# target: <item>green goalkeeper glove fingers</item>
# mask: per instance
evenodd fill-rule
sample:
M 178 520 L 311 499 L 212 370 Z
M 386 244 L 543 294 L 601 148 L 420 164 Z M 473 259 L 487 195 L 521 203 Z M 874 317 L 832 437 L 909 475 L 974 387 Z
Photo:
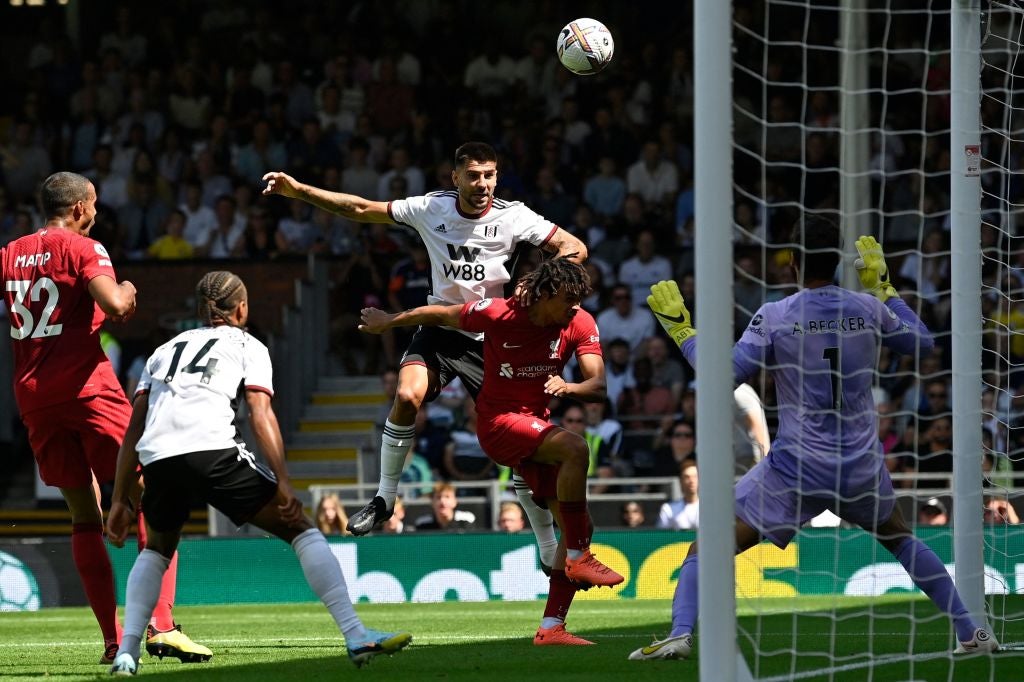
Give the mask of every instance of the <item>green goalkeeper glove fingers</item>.
M 856 242 L 858 257 L 854 263 L 856 269 L 863 288 L 884 303 L 887 299 L 899 296 L 890 282 L 888 271 L 881 245 L 872 236 L 861 236 Z
M 696 330 L 691 324 L 690 314 L 686 307 L 676 281 L 670 280 L 659 282 L 651 287 L 651 293 L 647 298 L 648 305 L 661 325 L 678 346 L 682 346 L 686 340 L 696 335 Z

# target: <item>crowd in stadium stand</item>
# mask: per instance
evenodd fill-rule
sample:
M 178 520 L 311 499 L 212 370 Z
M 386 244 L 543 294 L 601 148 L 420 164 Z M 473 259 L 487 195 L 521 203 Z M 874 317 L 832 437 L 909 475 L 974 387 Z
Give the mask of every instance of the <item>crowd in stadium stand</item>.
M 40 226 L 33 195 L 41 180 L 57 168 L 83 173 L 95 183 L 101 204 L 93 234 L 116 259 L 271 259 L 320 254 L 343 264 L 336 270 L 334 346 L 352 372 L 376 374 L 395 364 L 406 339 L 389 339 L 360 353 L 341 352 L 368 341 L 352 333 L 354 317 L 366 302 L 401 309 L 423 302 L 430 271 L 411 231 L 356 224 L 302 203 L 260 196 L 264 172 L 277 169 L 321 187 L 383 201 L 451 187 L 452 152 L 459 143 L 479 138 L 499 150 L 499 197 L 523 202 L 586 242 L 595 291 L 583 304 L 597 317 L 605 348 L 610 399 L 603 406 L 556 405 L 556 415 L 568 429 L 577 425 L 594 447 L 594 476 L 679 475 L 679 465 L 699 451 L 695 438 L 679 453 L 672 430 L 680 423 L 695 428 L 693 374 L 654 323 L 644 304 L 650 283 L 676 277 L 692 311 L 694 300 L 693 84 L 688 36 L 673 31 L 671 4 L 638 14 L 625 3 L 606 3 L 600 12 L 618 41 L 614 67 L 590 80 L 571 75 L 555 59 L 554 38 L 566 19 L 551 2 L 524 13 L 516 2 L 494 2 L 483 8 L 442 0 L 436 2 L 272 3 L 119 3 L 96 34 L 83 36 L 78 49 L 49 18 L 26 48 L 20 81 L 8 85 L 0 137 L 0 245 Z M 909 83 L 873 140 L 872 189 L 885 218 L 864 228 L 881 235 L 897 287 L 936 335 L 936 350 L 919 365 L 881 353 L 878 401 L 881 436 L 893 472 L 951 472 L 949 150 L 928 133 L 949 127 L 949 59 L 921 65 L 898 55 L 886 67 L 889 88 Z M 837 97 L 833 91 L 782 87 L 793 68 L 808 68 L 807 82 L 829 83 L 837 64 L 790 59 L 782 46 L 765 57 L 768 80 L 755 82 L 736 72 L 737 110 L 765 113 L 765 120 L 737 114 L 735 168 L 735 327 L 738 335 L 759 306 L 796 290 L 784 247 L 796 201 L 814 210 L 836 210 L 839 198 Z M 1000 294 L 985 298 L 986 342 L 986 463 L 997 486 L 1021 481 L 1024 401 L 994 387 L 1020 387 L 1024 374 L 1007 372 L 1024 361 L 1024 337 L 1010 331 L 1024 326 L 1021 270 L 987 260 L 984 281 Z M 415 470 L 425 479 L 471 480 L 492 475 L 489 460 L 472 451 L 472 409 L 455 388 L 424 412 Z M 760 45 L 738 33 L 736 59 L 761 65 Z M 766 376 L 755 386 L 773 423 L 774 389 Z M 986 225 L 983 246 L 992 251 L 1005 247 L 998 230 Z M 802 40 L 829 44 L 828 28 L 812 26 Z M 518 274 L 540 254 L 526 252 L 515 261 Z M 948 487 L 942 477 L 906 485 Z

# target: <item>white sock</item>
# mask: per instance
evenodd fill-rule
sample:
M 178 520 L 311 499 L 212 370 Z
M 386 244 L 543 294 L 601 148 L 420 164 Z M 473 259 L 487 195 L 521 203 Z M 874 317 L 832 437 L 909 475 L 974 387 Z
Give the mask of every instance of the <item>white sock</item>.
M 137 662 L 140 656 L 141 643 L 144 633 L 159 597 L 163 575 L 170 564 L 170 560 L 154 550 L 144 549 L 137 557 L 127 581 L 126 590 L 123 632 L 118 654 L 129 653 Z
M 576 560 L 583 556 L 583 551 L 576 549 L 566 549 L 567 558 L 575 561 Z
M 385 423 L 382 439 L 380 460 L 381 470 L 377 495 L 384 499 L 389 509 L 393 508 L 397 496 L 398 484 L 404 467 L 406 456 L 415 439 L 415 425 L 398 425 L 388 419 Z
M 291 543 L 302 567 L 306 581 L 324 604 L 348 642 L 353 643 L 366 638 L 366 629 L 356 613 L 349 597 L 346 583 L 339 564 L 322 533 L 317 528 L 312 528 L 296 536 Z
M 522 477 L 517 474 L 513 474 L 513 486 L 520 503 L 528 517 L 536 539 L 541 560 L 546 566 L 553 566 L 557 547 L 557 540 L 555 536 L 553 515 L 550 510 L 542 508 L 535 503 L 532 497 L 532 492 Z
M 544 629 L 549 629 L 554 627 L 565 622 L 563 619 L 556 617 L 548 616 L 542 618 L 540 627 Z

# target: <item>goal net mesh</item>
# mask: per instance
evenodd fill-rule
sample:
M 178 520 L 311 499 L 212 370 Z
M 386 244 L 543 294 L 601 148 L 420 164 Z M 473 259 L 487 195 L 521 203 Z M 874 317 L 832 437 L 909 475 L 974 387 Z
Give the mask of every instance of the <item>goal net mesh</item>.
M 758 3 L 733 3 L 733 78 L 734 322 L 737 339 L 762 305 L 797 291 L 790 263 L 790 230 L 805 212 L 821 212 L 839 223 L 844 181 L 858 189 L 843 213 L 855 221 L 857 234 L 875 236 L 883 246 L 894 286 L 933 333 L 935 349 L 913 356 L 881 350 L 872 389 L 882 447 L 897 495 L 897 508 L 911 528 L 953 572 L 952 430 L 950 192 L 951 170 L 979 166 L 978 150 L 951 150 L 951 63 L 949 2 L 863 1 L 853 9 L 805 0 L 768 0 Z M 737 558 L 739 641 L 754 676 L 760 679 L 889 679 L 887 670 L 908 679 L 953 679 L 955 635 L 949 617 L 923 597 L 899 562 L 872 537 L 826 512 L 805 525 L 785 551 L 765 543 Z M 1024 591 L 1024 535 L 1014 526 L 1024 472 L 1024 314 L 1024 244 L 1018 226 L 1024 200 L 1024 118 L 1021 114 L 1023 12 L 1018 6 L 991 3 L 982 13 L 982 139 L 979 170 L 983 185 L 984 443 L 985 520 L 984 547 L 986 609 L 997 638 L 1009 644 L 1022 641 L 1021 604 L 1011 596 Z M 842 77 L 844 20 L 860 26 L 850 52 L 866 76 L 854 91 Z M 772 377 L 765 371 L 755 383 L 774 434 L 779 413 Z M 839 272 L 841 284 L 860 290 L 852 269 L 855 246 L 847 239 Z M 839 153 L 844 140 L 863 143 L 861 163 L 842 164 Z M 976 679 L 997 679 L 994 663 L 974 667 Z M 860 117 L 843 117 L 841 108 L 860 104 Z

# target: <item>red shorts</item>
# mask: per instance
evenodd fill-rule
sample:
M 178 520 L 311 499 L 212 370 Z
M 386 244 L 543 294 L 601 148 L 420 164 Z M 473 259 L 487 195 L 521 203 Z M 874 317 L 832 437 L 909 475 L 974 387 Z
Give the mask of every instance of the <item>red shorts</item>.
M 124 394 L 109 392 L 85 399 L 78 399 L 42 408 L 22 416 L 28 431 L 28 438 L 38 465 L 40 478 L 48 485 L 60 488 L 81 488 L 90 485 L 93 473 L 101 484 L 114 479 L 118 450 L 126 432 L 132 410 Z
M 530 459 L 543 442 L 551 430 L 559 427 L 543 419 L 530 415 L 514 413 L 502 413 L 495 415 L 478 415 L 477 435 L 482 448 L 495 462 L 518 470 L 537 498 L 557 498 L 555 484 L 559 467 L 535 462 Z

